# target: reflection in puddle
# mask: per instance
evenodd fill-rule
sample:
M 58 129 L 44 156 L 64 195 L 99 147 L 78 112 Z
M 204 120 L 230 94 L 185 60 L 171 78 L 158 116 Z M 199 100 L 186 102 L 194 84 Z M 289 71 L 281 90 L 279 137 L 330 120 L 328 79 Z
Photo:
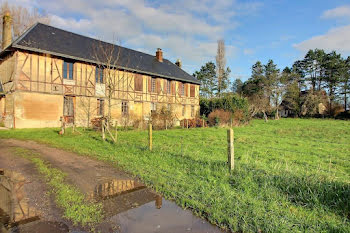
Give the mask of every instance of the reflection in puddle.
M 14 172 L 5 170 L 0 170 L 0 233 L 11 232 L 41 233 L 62 233 L 69 232 L 68 226 L 63 223 L 46 221 L 43 221 L 39 219 L 40 214 L 37 210 L 29 205 L 29 201 L 24 190 L 24 184 L 30 183 L 21 174 Z
M 105 217 L 119 226 L 119 232 L 126 233 L 132 233 L 141 232 L 145 233 L 152 232 L 169 232 L 174 233 L 181 232 L 195 232 L 202 233 L 206 232 L 211 233 L 222 232 L 220 229 L 201 219 L 193 215 L 191 211 L 182 209 L 175 204 L 162 198 L 162 196 L 147 188 L 142 184 L 132 180 L 115 180 L 113 181 L 104 183 L 97 186 L 91 196 L 98 200 L 102 200 Z
M 146 188 L 143 184 L 131 179 L 127 179 L 125 180 L 114 180 L 103 183 L 96 186 L 94 190 L 90 195 L 91 200 L 92 199 L 99 200 L 113 197 L 114 196 L 134 191 L 136 190 Z
M 28 182 L 21 174 L 9 171 L 2 171 L 0 175 L 0 229 L 5 232 L 12 227 L 17 225 L 35 221 L 39 219 L 39 215 L 38 211 L 34 208 L 30 207 L 24 191 L 23 186 Z

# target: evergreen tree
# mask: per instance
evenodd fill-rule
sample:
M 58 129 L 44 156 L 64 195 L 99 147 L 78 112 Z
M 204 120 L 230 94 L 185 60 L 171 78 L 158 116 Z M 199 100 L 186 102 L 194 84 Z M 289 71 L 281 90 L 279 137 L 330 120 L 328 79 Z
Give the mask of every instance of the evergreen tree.
M 201 81 L 200 92 L 200 96 L 208 98 L 213 96 L 214 94 L 215 85 L 216 75 L 216 67 L 214 63 L 212 62 L 208 62 L 203 66 L 201 67 L 200 71 L 196 71 L 193 75 L 195 77 L 200 81 Z

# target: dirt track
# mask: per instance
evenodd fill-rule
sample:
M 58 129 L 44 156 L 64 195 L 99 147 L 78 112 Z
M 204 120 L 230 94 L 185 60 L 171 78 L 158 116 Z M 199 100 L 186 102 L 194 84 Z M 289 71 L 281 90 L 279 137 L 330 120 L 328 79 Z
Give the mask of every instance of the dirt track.
M 106 219 L 95 229 L 101 232 L 117 232 L 134 233 L 141 232 L 145 233 L 162 232 L 176 233 L 183 232 L 189 232 L 196 233 L 209 232 L 213 233 L 222 232 L 218 228 L 195 216 L 188 210 L 183 210 L 174 203 L 166 200 L 131 176 L 116 168 L 103 162 L 94 160 L 90 158 L 33 142 L 10 139 L 6 140 L 0 140 L 0 168 L 17 172 L 22 174 L 29 182 L 25 184 L 24 188 L 30 201 L 30 205 L 39 209 L 43 214 L 40 218 L 44 221 L 38 222 L 45 226 L 57 228 L 57 224 L 65 224 L 58 227 L 65 230 L 59 232 L 76 231 L 82 232 L 83 229 L 79 229 L 75 227 L 68 221 L 62 218 L 62 211 L 56 207 L 52 198 L 47 195 L 48 189 L 43 179 L 38 173 L 33 164 L 28 160 L 15 154 L 15 149 L 20 147 L 33 151 L 41 158 L 53 167 L 61 170 L 67 174 L 67 181 L 78 188 L 89 198 L 97 199 L 102 202 Z M 56 232 L 51 230 L 37 231 L 37 225 L 29 224 L 24 225 L 33 232 Z M 28 232 L 21 230 L 20 228 L 20 232 Z
M 31 208 L 35 208 L 40 214 L 40 218 L 42 222 L 57 222 L 62 223 L 66 225 L 71 229 L 79 229 L 73 226 L 71 222 L 63 218 L 62 217 L 63 213 L 61 209 L 57 208 L 51 196 L 47 195 L 49 190 L 43 178 L 39 174 L 33 163 L 26 159 L 14 155 L 14 150 L 16 146 L 5 141 L 1 140 L 0 143 L 0 168 L 6 170 L 15 172 L 25 177 L 25 184 L 22 186 L 26 194 L 26 198 L 28 198 L 28 203 Z M 26 232 L 32 232 L 22 229 L 21 226 L 15 231 Z
M 0 140 L 0 144 L 8 146 L 6 147 L 19 147 L 28 149 L 38 153 L 38 156 L 44 160 L 49 162 L 52 166 L 61 170 L 67 174 L 67 181 L 76 186 L 85 193 L 91 193 L 97 185 L 115 179 L 125 180 L 128 179 L 133 179 L 124 172 L 116 170 L 118 169 L 102 162 L 78 155 L 77 154 L 54 148 L 31 141 L 23 141 L 12 139 L 7 140 Z

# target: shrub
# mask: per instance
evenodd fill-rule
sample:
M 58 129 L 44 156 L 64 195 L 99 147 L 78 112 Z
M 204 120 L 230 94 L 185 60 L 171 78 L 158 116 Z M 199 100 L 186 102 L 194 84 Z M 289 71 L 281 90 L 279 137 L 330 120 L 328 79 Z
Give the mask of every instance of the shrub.
M 214 110 L 220 109 L 224 111 L 224 112 L 228 112 L 233 113 L 233 118 L 236 124 L 240 124 L 244 123 L 249 122 L 250 118 L 248 100 L 239 96 L 235 94 L 227 94 L 221 97 L 209 98 L 211 99 L 201 98 L 200 101 L 200 114 L 205 116 L 209 116 Z M 217 124 L 222 122 L 217 122 L 223 119 L 217 118 L 216 121 Z M 214 123 L 213 118 L 210 123 L 210 125 Z
M 172 110 L 173 109 L 168 109 L 164 106 L 161 107 L 155 111 L 152 111 L 150 120 L 154 129 L 161 129 L 172 128 L 174 125 L 175 118 L 173 113 Z
M 203 123 L 203 120 L 203 118 L 195 117 L 197 118 L 189 119 L 184 119 L 180 121 L 180 126 L 181 126 L 185 128 L 187 127 L 187 123 L 188 124 L 188 128 L 190 128 L 203 127 L 203 124 L 204 123 L 204 127 L 206 127 L 208 126 L 206 119 Z
M 225 111 L 221 109 L 217 109 L 215 110 L 209 114 L 208 119 L 210 127 L 211 126 L 222 126 L 229 125 L 231 122 L 232 117 L 232 113 L 228 111 Z

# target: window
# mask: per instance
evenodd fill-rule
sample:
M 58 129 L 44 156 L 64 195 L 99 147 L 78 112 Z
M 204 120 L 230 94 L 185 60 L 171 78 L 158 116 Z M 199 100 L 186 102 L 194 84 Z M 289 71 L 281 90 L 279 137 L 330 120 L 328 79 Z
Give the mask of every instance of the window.
M 190 89 L 190 97 L 195 97 L 195 85 L 191 84 Z
M 156 79 L 155 78 L 151 78 L 151 92 L 156 92 Z
M 143 80 L 142 75 L 138 74 L 136 74 L 135 77 L 134 81 L 134 85 L 135 91 L 143 91 Z
M 180 82 L 179 85 L 179 94 L 182 96 L 184 96 L 185 91 L 184 90 L 184 84 Z
M 104 78 L 103 73 L 104 69 L 102 68 L 96 67 L 95 73 L 95 77 L 96 83 L 102 83 L 100 84 L 104 83 L 104 79 L 103 81 Z
M 157 104 L 153 102 L 151 102 L 151 113 L 156 111 L 157 109 Z
M 195 112 L 194 107 L 195 106 L 191 106 L 191 117 L 194 117 Z
M 168 80 L 166 80 L 166 93 L 169 94 L 171 93 L 171 82 Z
M 185 116 L 186 112 L 186 108 L 185 107 L 187 106 L 183 105 L 182 108 L 182 116 Z
M 63 78 L 66 79 L 73 80 L 73 65 L 74 65 L 73 63 L 64 61 L 63 64 Z
M 167 104 L 167 109 L 170 113 L 171 109 L 171 104 Z
M 123 116 L 127 116 L 128 114 L 128 110 L 129 110 L 128 106 L 128 102 L 122 102 L 122 107 L 121 111 L 122 109 L 122 114 Z
M 97 99 L 97 115 L 103 116 L 104 114 L 104 100 L 102 99 Z

